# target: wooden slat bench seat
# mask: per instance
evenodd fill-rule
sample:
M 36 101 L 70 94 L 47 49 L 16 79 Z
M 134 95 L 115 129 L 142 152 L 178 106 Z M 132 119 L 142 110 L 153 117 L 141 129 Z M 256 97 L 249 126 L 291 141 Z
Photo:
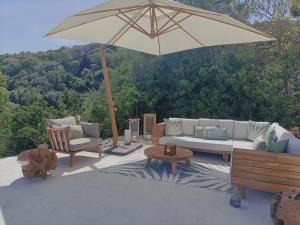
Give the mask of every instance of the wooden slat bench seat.
M 239 149 L 234 149 L 232 155 L 231 181 L 233 185 L 237 186 L 243 199 L 245 196 L 245 189 L 248 187 L 269 192 L 290 191 L 295 191 L 300 192 L 300 155 L 273 153 L 260 151 Z

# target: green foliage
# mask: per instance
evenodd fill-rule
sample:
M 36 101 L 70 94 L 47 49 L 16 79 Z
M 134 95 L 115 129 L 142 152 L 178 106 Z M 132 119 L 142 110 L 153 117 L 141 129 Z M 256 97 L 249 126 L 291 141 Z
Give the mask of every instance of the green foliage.
M 11 105 L 7 102 L 8 96 L 8 92 L 5 87 L 6 85 L 6 78 L 0 72 L 0 157 L 1 157 L 12 154 L 9 148 L 10 140 L 9 135 L 10 137 L 10 130 L 8 124 L 11 119 L 10 115 L 11 113 Z
M 199 49 L 158 57 L 119 48 L 107 48 L 108 61 L 113 97 L 116 109 L 117 124 L 120 134 L 127 127 L 129 118 L 142 117 L 142 113 L 157 113 L 158 122 L 167 117 L 194 117 L 223 118 L 245 120 L 275 121 L 286 127 L 300 126 L 300 77 L 299 73 L 300 57 L 300 21 L 289 17 L 289 5 L 287 0 L 268 0 L 264 1 L 252 0 L 241 1 L 235 0 L 205 0 L 201 1 L 183 0 L 181 2 L 228 14 L 244 22 L 257 21 L 253 26 L 277 38 L 277 42 L 213 47 Z M 39 143 L 48 142 L 45 130 L 47 118 L 56 118 L 71 115 L 81 115 L 82 121 L 104 123 L 103 137 L 111 137 L 111 130 L 99 53 L 94 53 L 70 62 L 66 61 L 94 50 L 100 46 L 92 44 L 38 53 L 24 53 L 0 56 L 0 71 L 6 76 L 0 75 L 0 157 L 21 152 L 22 150 L 35 147 Z M 15 78 L 58 62 L 65 62 L 63 65 L 55 67 L 25 77 Z M 268 5 L 273 9 L 270 12 Z M 8 78 L 7 84 L 4 77 Z
M 291 14 L 295 17 L 300 17 L 300 0 L 293 0 L 292 3 L 291 10 Z

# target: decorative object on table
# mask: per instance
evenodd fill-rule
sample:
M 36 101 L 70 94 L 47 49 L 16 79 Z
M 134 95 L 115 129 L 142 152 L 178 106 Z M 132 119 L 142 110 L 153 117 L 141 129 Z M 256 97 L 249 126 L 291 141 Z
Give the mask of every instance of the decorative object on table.
M 290 128 L 290 132 L 296 137 L 300 139 L 300 128 L 298 127 L 292 127 L 294 128 Z
M 37 149 L 27 150 L 20 153 L 17 159 L 17 160 L 22 166 L 22 172 L 25 178 L 31 179 L 35 176 L 40 176 L 44 178 L 48 177 L 47 176 L 47 171 L 52 170 L 54 170 L 57 166 L 57 157 L 55 153 L 56 152 L 49 151 L 48 146 L 46 145 L 39 145 Z
M 274 225 L 300 225 L 300 193 L 294 192 L 279 192 L 281 193 L 276 193 L 272 198 L 270 208 L 270 212 L 272 220 Z
M 69 163 L 72 168 L 75 154 L 81 151 L 90 151 L 98 153 L 101 158 L 101 151 L 102 153 L 100 146 L 102 142 L 100 135 L 103 125 L 96 123 L 90 123 L 82 122 L 78 121 L 78 125 L 75 117 L 71 116 L 66 118 L 56 119 L 48 119 L 48 126 L 47 131 L 49 140 L 51 144 L 52 150 L 70 155 Z M 83 135 L 80 134 L 82 131 Z M 77 121 L 79 118 L 77 116 Z
M 140 119 L 136 118 L 132 119 L 129 119 L 129 129 L 131 132 L 131 141 L 136 143 L 137 142 L 139 141 L 139 133 Z
M 124 130 L 124 140 L 125 144 L 124 142 L 125 145 L 130 145 L 131 143 L 131 131 L 129 130 Z
M 152 129 L 153 127 L 156 123 L 156 114 L 144 114 L 143 125 L 143 132 L 144 140 L 147 141 L 151 141 L 152 139 Z
M 164 145 L 164 155 L 167 155 L 172 156 L 176 155 L 176 145 L 170 144 L 168 145 Z
M 191 159 L 193 155 L 193 152 L 190 150 L 183 148 L 179 148 L 177 149 L 178 151 L 176 155 L 165 155 L 164 152 L 164 146 L 160 145 L 156 145 L 158 146 L 155 146 L 145 149 L 144 153 L 147 158 L 145 162 L 145 166 L 147 169 L 150 165 L 152 159 L 154 159 L 164 161 L 170 161 L 173 175 L 176 175 L 176 170 L 177 162 L 180 161 L 185 161 L 187 166 L 191 166 L 190 158 Z

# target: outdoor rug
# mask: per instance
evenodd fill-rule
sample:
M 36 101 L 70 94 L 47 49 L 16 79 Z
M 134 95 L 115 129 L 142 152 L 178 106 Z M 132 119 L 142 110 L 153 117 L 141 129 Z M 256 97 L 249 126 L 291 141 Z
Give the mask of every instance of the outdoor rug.
M 132 161 L 126 162 L 120 165 L 116 165 L 106 168 L 100 172 L 111 174 L 116 174 L 126 176 L 139 178 L 144 179 L 148 179 L 172 183 L 189 186 L 200 188 L 205 188 L 217 191 L 227 192 L 231 191 L 230 175 L 229 174 L 230 166 L 222 164 L 222 162 L 219 163 L 202 161 L 201 159 L 193 157 L 191 167 L 186 166 L 185 162 L 177 162 L 177 174 L 174 176 L 171 172 L 171 166 L 169 162 L 164 162 L 156 160 L 152 160 L 151 164 L 149 168 L 144 168 L 144 160 L 140 160 L 133 162 Z

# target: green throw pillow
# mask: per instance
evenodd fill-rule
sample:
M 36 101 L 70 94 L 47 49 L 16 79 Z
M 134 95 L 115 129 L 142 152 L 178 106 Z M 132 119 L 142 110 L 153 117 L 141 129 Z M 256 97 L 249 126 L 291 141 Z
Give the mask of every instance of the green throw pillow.
M 259 122 L 249 121 L 249 125 L 247 139 L 253 141 L 259 136 L 262 135 L 264 135 L 270 126 L 270 123 L 266 122 Z
M 268 153 L 269 152 L 280 153 L 285 153 L 287 149 L 289 140 L 287 139 L 288 140 L 284 140 L 276 142 L 270 143 L 270 144 L 267 148 Z
M 195 126 L 194 131 L 194 137 L 199 138 L 203 138 L 204 127 L 200 126 Z
M 226 128 L 214 127 L 205 127 L 203 133 L 203 137 L 204 139 L 217 140 L 227 140 L 228 138 L 227 134 L 227 130 Z
M 183 134 L 182 125 L 182 120 L 180 119 L 171 118 L 169 119 L 164 119 L 165 127 L 165 132 L 167 136 L 179 136 Z
M 254 141 L 252 145 L 252 146 L 254 150 L 265 151 L 267 146 L 266 147 L 266 142 L 264 136 L 265 135 L 261 135 L 257 137 Z
M 265 134 L 265 139 L 267 148 L 271 143 L 273 143 L 277 141 L 277 137 L 275 132 L 275 128 L 274 127 L 270 127 Z

